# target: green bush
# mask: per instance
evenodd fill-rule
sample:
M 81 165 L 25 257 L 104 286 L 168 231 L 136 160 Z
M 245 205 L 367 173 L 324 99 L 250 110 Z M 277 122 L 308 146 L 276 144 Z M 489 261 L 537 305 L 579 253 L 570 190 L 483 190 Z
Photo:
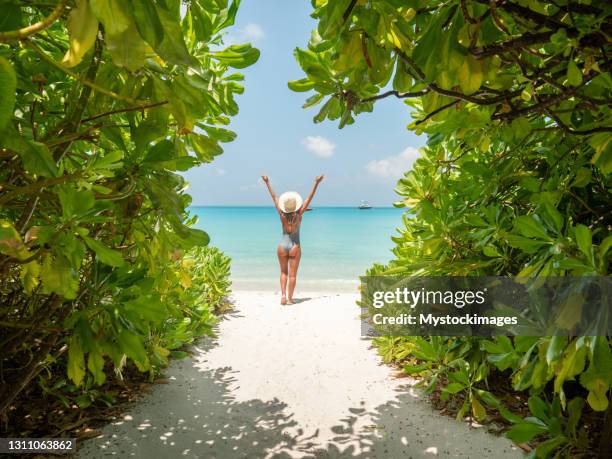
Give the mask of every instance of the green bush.
M 295 56 L 306 75 L 288 85 L 293 91 L 315 91 L 303 106 L 322 105 L 313 121 L 338 120 L 340 127 L 354 123 L 359 113 L 372 111 L 379 100 L 396 97 L 412 109 L 413 120 L 407 128 L 428 137 L 419 159 L 397 184 L 398 206 L 407 208 L 399 234 L 395 236 L 394 259 L 386 266 L 374 266 L 368 274 L 426 276 L 515 275 L 525 276 L 608 275 L 612 243 L 610 212 L 610 175 L 612 171 L 610 43 L 605 37 L 611 21 L 609 4 L 601 0 L 585 3 L 540 1 L 514 2 L 414 0 L 312 0 L 317 26 L 306 49 L 296 49 Z M 491 409 L 505 412 L 514 424 L 507 434 L 517 442 L 544 440 L 533 454 L 542 457 L 595 451 L 594 439 L 601 432 L 600 455 L 611 454 L 612 408 L 610 392 L 612 381 L 612 342 L 606 337 L 483 338 L 387 337 L 376 341 L 385 360 L 402 362 L 408 372 L 421 374 L 428 390 L 441 390 L 444 397 L 463 400 L 457 414 L 483 419 Z M 499 371 L 528 402 L 533 416 L 521 421 L 501 407 L 488 384 L 489 376 Z M 576 424 L 586 412 L 600 424 L 586 433 Z M 580 318 L 570 315 L 566 319 L 569 326 Z
M 74 387 L 103 384 L 109 364 L 120 370 L 128 359 L 141 371 L 154 373 L 173 349 L 211 328 L 213 310 L 227 290 L 227 260 L 214 250 L 196 249 L 209 243 L 206 233 L 192 227 L 196 220 L 188 214 L 190 199 L 181 172 L 211 161 L 223 151 L 219 143 L 234 140 L 235 134 L 225 128 L 238 110 L 235 96 L 243 92 L 242 76 L 231 69 L 248 67 L 258 59 L 259 52 L 248 44 L 223 47 L 222 33 L 234 23 L 239 1 L 65 0 L 50 3 L 1 0 L 2 18 L 0 25 L 0 331 L 1 366 L 0 413 L 4 413 L 45 367 L 65 372 Z M 187 278 L 193 275 L 201 285 L 186 287 Z

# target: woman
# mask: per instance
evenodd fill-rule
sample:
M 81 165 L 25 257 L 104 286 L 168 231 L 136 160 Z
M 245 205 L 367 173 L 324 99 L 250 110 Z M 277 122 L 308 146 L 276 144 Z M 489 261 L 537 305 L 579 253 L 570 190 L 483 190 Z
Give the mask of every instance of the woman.
M 281 219 L 283 234 L 279 245 L 277 251 L 281 272 L 280 280 L 282 296 L 281 301 L 282 305 L 289 304 L 293 304 L 293 295 L 296 283 L 296 278 L 301 256 L 299 233 L 302 217 L 309 205 L 318 187 L 318 186 L 325 176 L 321 175 L 316 177 L 314 185 L 306 200 L 302 204 L 302 197 L 296 192 L 285 192 L 278 199 L 271 187 L 268 176 L 261 176 L 266 185 Z M 287 279 L 288 281 L 288 296 L 287 293 Z

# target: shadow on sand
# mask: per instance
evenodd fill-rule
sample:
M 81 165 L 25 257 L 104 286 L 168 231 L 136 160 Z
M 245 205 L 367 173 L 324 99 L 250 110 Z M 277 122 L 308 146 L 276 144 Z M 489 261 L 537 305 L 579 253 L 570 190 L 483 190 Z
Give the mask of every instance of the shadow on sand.
M 231 388 L 236 384 L 235 371 L 230 367 L 207 369 L 207 353 L 217 342 L 211 339 L 193 348 L 194 358 L 173 362 L 167 372 L 168 384 L 158 384 L 127 414 L 104 428 L 102 436 L 84 442 L 80 446 L 78 457 L 90 459 L 109 456 L 163 459 L 184 457 L 229 459 L 248 458 L 335 458 L 358 459 L 460 457 L 522 457 L 519 452 L 510 448 L 510 443 L 497 442 L 484 432 L 472 432 L 467 436 L 465 426 L 440 416 L 421 400 L 419 394 L 409 387 L 401 389 L 392 400 L 369 411 L 360 406 L 348 409 L 345 417 L 332 427 L 333 439 L 323 445 L 318 439 L 319 431 L 303 432 L 285 403 L 275 398 L 271 400 L 237 400 Z M 316 394 L 304 394 L 310 397 L 316 402 Z

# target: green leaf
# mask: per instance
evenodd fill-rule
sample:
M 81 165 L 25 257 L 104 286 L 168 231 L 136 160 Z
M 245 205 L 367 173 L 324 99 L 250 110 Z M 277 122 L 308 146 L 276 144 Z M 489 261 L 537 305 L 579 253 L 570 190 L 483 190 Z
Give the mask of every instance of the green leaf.
M 163 29 L 163 37 L 161 42 L 156 45 L 152 45 L 156 52 L 164 59 L 173 64 L 191 65 L 194 61 L 188 50 L 184 40 L 184 35 L 178 18 L 173 18 L 170 12 L 156 3 L 156 10 L 159 21 Z M 149 26 L 145 24 L 144 27 Z
M 129 10 L 126 3 L 119 0 L 89 0 L 89 4 L 93 13 L 99 21 L 103 24 L 106 34 L 112 36 L 117 36 L 129 28 L 131 23 Z
M 69 48 L 64 57 L 62 63 L 70 68 L 80 63 L 83 57 L 94 44 L 98 33 L 98 21 L 91 8 L 88 0 L 77 0 L 76 7 L 72 9 L 68 17 L 67 23 L 67 27 L 69 35 Z
M 80 235 L 81 237 L 89 248 L 94 251 L 98 259 L 103 263 L 112 266 L 117 267 L 122 267 L 125 263 L 120 252 L 118 252 L 107 247 L 98 241 L 87 236 L 81 232 Z
M 18 2 L 9 0 L 7 1 L 0 1 L 2 9 L 2 14 L 0 17 L 0 31 L 9 31 L 18 29 L 22 27 L 22 17 L 21 6 Z
M 124 329 L 118 334 L 117 339 L 120 350 L 126 355 L 133 360 L 137 367 L 141 371 L 145 371 L 149 369 L 149 362 L 143 342 L 143 338 L 142 337 Z
M 47 146 L 41 143 L 27 140 L 15 133 L 11 133 L 3 140 L 3 146 L 17 152 L 21 158 L 25 168 L 29 173 L 45 177 L 56 177 L 58 173 L 56 164 Z
M 463 92 L 468 95 L 477 91 L 481 86 L 483 79 L 482 67 L 479 61 L 472 56 L 468 54 L 464 59 L 458 71 L 458 78 L 460 87 Z
M 582 73 L 575 62 L 576 61 L 570 60 L 567 67 L 567 78 L 570 85 L 574 86 L 578 86 L 582 84 Z
M 65 220 L 69 220 L 74 217 L 81 216 L 91 209 L 92 209 L 95 203 L 94 193 L 90 190 L 83 190 L 79 191 L 72 187 L 67 185 L 58 188 L 58 192 L 57 192 L 62 208 L 63 216 Z
M 479 420 L 483 420 L 486 416 L 486 410 L 482 404 L 475 398 L 477 397 L 472 396 L 471 405 L 472 409 L 472 413 L 475 419 Z
M 214 158 L 216 156 L 222 153 L 223 149 L 219 145 L 219 144 L 209 137 L 203 135 L 195 134 L 190 134 L 190 142 L 194 152 L 199 160 L 206 162 L 211 162 Z
M 547 404 L 539 397 L 534 395 L 534 396 L 529 397 L 528 401 L 528 405 L 530 410 L 533 415 L 543 421 L 547 421 L 548 417 L 547 413 L 548 409 Z
M 14 258 L 21 258 L 24 249 L 24 245 L 21 236 L 10 222 L 5 220 L 0 220 L 0 253 L 6 254 Z
M 159 295 L 149 294 L 150 295 L 140 296 L 133 300 L 128 301 L 123 304 L 126 311 L 132 311 L 140 316 L 144 319 L 155 323 L 159 323 L 168 318 L 168 311 L 164 304 L 160 300 Z
M 591 261 L 593 253 L 592 248 L 592 238 L 590 229 L 584 225 L 578 224 L 575 229 L 576 241 L 579 248 L 582 253 L 586 256 L 587 260 Z
M 514 225 L 517 230 L 524 236 L 530 238 L 536 238 L 542 240 L 551 240 L 541 222 L 536 219 L 533 215 L 525 215 L 517 217 L 514 221 Z
M 0 134 L 4 129 L 12 118 L 16 99 L 16 87 L 17 81 L 15 72 L 11 64 L 7 60 L 0 56 Z
M 160 46 L 164 39 L 164 29 L 158 15 L 155 3 L 151 0 L 130 0 L 130 4 L 136 26 L 142 38 L 155 50 L 160 53 Z M 168 57 L 160 54 L 160 56 L 168 60 Z
M 94 377 L 95 384 L 101 385 L 105 382 L 106 376 L 104 372 L 104 358 L 99 348 L 95 346 L 90 352 L 88 356 L 88 368 Z
M 72 299 L 76 298 L 79 285 L 78 280 L 77 273 L 70 262 L 70 260 L 62 254 L 56 253 L 54 257 L 51 253 L 47 253 L 43 258 L 43 263 L 40 273 L 42 288 L 42 293 L 46 294 L 55 293 L 67 299 Z
M 466 387 L 463 383 L 454 382 L 447 385 L 442 390 L 451 394 L 455 394 L 465 389 Z
M 305 92 L 311 90 L 314 86 L 314 82 L 308 78 L 304 78 L 299 80 L 293 80 L 288 82 L 288 86 L 292 91 L 299 92 Z
M 242 69 L 252 65 L 259 59 L 260 53 L 258 49 L 254 48 L 249 44 L 245 44 L 241 45 L 232 45 L 221 51 L 211 53 L 211 56 L 222 63 L 234 68 Z
M 68 358 L 67 373 L 69 378 L 73 381 L 76 386 L 80 386 L 85 375 L 85 362 L 83 349 L 79 338 L 75 335 L 73 335 L 70 341 L 68 352 Z
M 112 58 L 115 65 L 125 68 L 132 72 L 142 68 L 145 62 L 145 43 L 137 32 L 136 28 L 132 25 L 119 34 L 115 35 L 107 34 L 106 38 L 107 48 Z
M 567 338 L 564 336 L 552 336 L 548 345 L 546 355 L 546 364 L 551 365 L 556 362 L 560 359 L 567 345 Z
M 525 443 L 531 440 L 535 437 L 544 433 L 549 429 L 545 426 L 527 421 L 523 421 L 514 425 L 506 434 L 506 437 L 510 439 L 514 442 L 518 444 Z

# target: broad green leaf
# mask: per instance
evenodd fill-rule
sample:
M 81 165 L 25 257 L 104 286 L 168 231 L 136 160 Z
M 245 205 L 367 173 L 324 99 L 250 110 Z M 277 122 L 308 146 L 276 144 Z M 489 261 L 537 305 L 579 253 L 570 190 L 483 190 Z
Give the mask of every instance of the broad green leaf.
M 22 15 L 21 6 L 18 2 L 9 0 L 2 3 L 2 14 L 0 17 L 0 31 L 9 31 L 18 29 L 22 27 Z
M 20 276 L 24 289 L 27 293 L 31 293 L 36 287 L 39 283 L 40 269 L 40 264 L 35 260 L 22 265 Z
M 482 84 L 483 78 L 482 68 L 480 62 L 472 56 L 468 54 L 464 58 L 463 62 L 458 71 L 458 79 L 461 90 L 466 94 L 471 94 L 477 91 Z
M 77 274 L 70 262 L 70 260 L 62 254 L 54 254 L 48 253 L 44 255 L 40 275 L 42 289 L 42 293 L 46 294 L 55 293 L 67 299 L 72 299 L 76 298 L 79 285 Z
M 79 234 L 89 248 L 94 251 L 98 259 L 103 263 L 112 266 L 117 267 L 122 267 L 125 263 L 120 252 L 114 250 L 107 247 L 100 242 L 83 234 Z
M 68 220 L 74 217 L 81 216 L 91 209 L 95 203 L 94 193 L 89 190 L 77 190 L 73 187 L 65 185 L 58 188 L 58 195 L 62 208 L 64 220 Z
M 85 362 L 83 349 L 80 340 L 76 335 L 72 335 L 69 346 L 68 353 L 68 358 L 67 373 L 69 378 L 73 381 L 76 386 L 81 386 L 85 373 Z
M 143 67 L 145 60 L 145 42 L 143 41 L 133 25 L 119 34 L 115 35 L 107 34 L 107 48 L 113 60 L 114 64 L 120 67 L 124 67 L 130 71 L 133 72 Z
M 140 371 L 145 371 L 149 369 L 149 362 L 144 345 L 142 337 L 126 330 L 119 331 L 117 338 L 117 342 L 121 351 L 130 358 L 132 359 Z
M 95 347 L 88 353 L 88 362 L 87 367 L 94 377 L 95 384 L 101 385 L 105 382 L 106 376 L 104 372 L 104 358 L 99 348 Z
M 527 442 L 531 440 L 535 437 L 544 433 L 548 430 L 546 426 L 531 422 L 524 421 L 516 424 L 506 433 L 506 437 L 518 444 Z
M 16 87 L 17 81 L 15 72 L 12 66 L 4 57 L 0 56 L 0 133 L 2 132 L 12 118 L 16 99 Z
M 184 40 L 180 24 L 177 18 L 173 18 L 170 12 L 157 3 L 156 6 L 157 15 L 163 31 L 163 37 L 161 42 L 156 45 L 152 45 L 158 54 L 164 59 L 173 64 L 178 64 L 189 65 L 193 63 L 193 59 L 190 55 Z
M 21 236 L 10 222 L 6 220 L 0 220 L 0 253 L 8 255 L 14 258 L 20 258 L 24 250 L 24 245 Z
M 536 417 L 545 422 L 549 417 L 547 413 L 548 409 L 546 402 L 539 397 L 534 395 L 534 396 L 529 397 L 528 401 L 528 405 L 531 413 Z
M 7 136 L 3 141 L 3 146 L 17 152 L 22 160 L 25 170 L 32 174 L 38 175 L 44 177 L 55 177 L 58 173 L 58 169 L 49 149 L 45 144 L 25 139 L 14 132 L 6 132 Z
M 548 345 L 546 355 L 546 362 L 551 365 L 557 362 L 561 357 L 566 347 L 567 343 L 567 338 L 563 336 L 552 336 Z
M 579 324 L 582 316 L 584 302 L 585 298 L 581 293 L 574 292 L 567 297 L 559 307 L 559 314 L 555 321 L 555 324 L 562 329 L 567 330 L 571 330 L 575 325 Z
M 593 253 L 592 252 L 592 238 L 590 229 L 584 225 L 578 224 L 575 229 L 576 239 L 577 244 L 581 252 L 586 256 L 587 260 L 591 261 Z
M 88 0 L 77 0 L 76 7 L 72 9 L 68 17 L 67 24 L 67 28 L 70 36 L 69 43 L 69 48 L 63 59 L 63 64 L 69 67 L 73 67 L 80 63 L 83 57 L 94 44 L 98 33 L 98 21 L 91 8 Z
M 135 23 L 142 38 L 153 48 L 159 52 L 159 47 L 164 39 L 164 29 L 158 15 L 155 3 L 151 0 L 129 0 Z M 162 58 L 168 58 L 160 54 Z
M 314 82 L 308 78 L 302 78 L 304 79 L 289 81 L 288 86 L 292 91 L 299 92 L 305 92 L 311 90 L 314 86 Z
M 167 309 L 161 301 L 158 295 L 150 294 L 145 296 L 141 296 L 133 300 L 124 303 L 124 308 L 128 311 L 132 311 L 136 314 L 140 315 L 143 319 L 157 323 L 159 323 L 168 318 L 169 314 Z
M 234 68 L 242 69 L 252 65 L 259 59 L 260 53 L 258 49 L 254 48 L 249 44 L 243 45 L 232 45 L 225 49 L 224 50 L 212 53 L 212 57 L 216 59 L 222 63 Z
M 574 86 L 578 86 L 582 84 L 582 73 L 578 67 L 574 60 L 569 60 L 567 68 L 567 78 L 570 85 Z
M 530 238 L 536 238 L 542 240 L 551 240 L 541 222 L 536 219 L 533 215 L 525 215 L 517 217 L 514 221 L 514 225 L 523 236 Z
M 482 404 L 475 398 L 477 397 L 472 396 L 471 405 L 473 417 L 478 420 L 483 420 L 486 416 L 486 410 Z
M 98 20 L 103 24 L 106 34 L 112 36 L 117 36 L 129 28 L 131 24 L 129 7 L 127 3 L 119 0 L 88 0 L 92 11 Z
M 214 158 L 216 156 L 222 153 L 223 149 L 219 145 L 218 143 L 209 137 L 203 135 L 197 134 L 191 134 L 190 138 L 191 142 L 190 142 L 194 152 L 199 160 L 206 162 L 211 162 Z

